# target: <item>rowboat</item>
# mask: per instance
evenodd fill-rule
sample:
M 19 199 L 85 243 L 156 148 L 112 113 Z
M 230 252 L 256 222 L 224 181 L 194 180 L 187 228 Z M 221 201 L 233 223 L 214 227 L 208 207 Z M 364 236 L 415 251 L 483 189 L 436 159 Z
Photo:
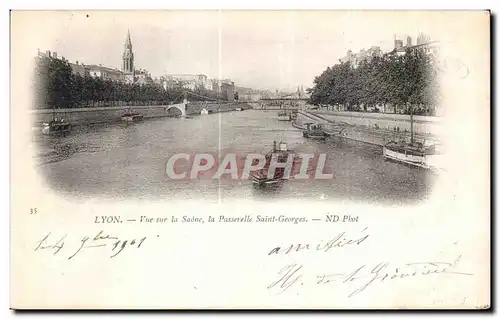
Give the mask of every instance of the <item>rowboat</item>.
M 130 123 L 141 121 L 143 120 L 143 115 L 139 113 L 129 111 L 121 116 L 121 120 L 125 122 Z
M 71 124 L 64 121 L 63 119 L 59 120 L 55 119 L 47 123 L 48 122 L 42 123 L 42 125 L 41 130 L 42 134 L 49 135 L 60 134 L 69 132 L 71 129 Z

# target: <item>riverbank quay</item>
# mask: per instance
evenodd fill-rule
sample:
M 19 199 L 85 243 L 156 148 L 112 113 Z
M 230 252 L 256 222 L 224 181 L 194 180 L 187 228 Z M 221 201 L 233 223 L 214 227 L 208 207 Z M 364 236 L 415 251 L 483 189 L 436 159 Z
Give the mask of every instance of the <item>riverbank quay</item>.
M 29 114 L 32 120 L 33 126 L 37 126 L 44 122 L 48 122 L 55 118 L 63 119 L 67 122 L 73 125 L 86 125 L 104 123 L 112 123 L 121 121 L 121 116 L 130 110 L 142 114 L 145 119 L 163 117 L 172 117 L 177 116 L 180 112 L 175 114 L 175 110 L 169 109 L 170 105 L 138 105 L 136 106 L 97 107 L 58 109 L 44 109 L 30 110 Z M 234 111 L 238 108 L 248 109 L 251 107 L 244 103 L 231 102 L 225 103 L 215 103 L 194 102 L 186 104 L 185 115 L 199 115 L 202 109 L 205 108 L 211 113 L 228 112 Z
M 389 140 L 396 139 L 410 139 L 411 129 L 411 120 L 409 115 L 373 113 L 345 112 L 327 111 L 298 111 L 298 126 L 308 122 L 324 124 L 326 131 L 329 124 L 336 125 L 345 125 L 345 129 L 342 132 L 342 137 L 366 143 L 382 146 Z M 414 116 L 414 140 L 422 142 L 440 143 L 439 136 L 442 129 L 442 118 L 438 117 L 420 116 Z

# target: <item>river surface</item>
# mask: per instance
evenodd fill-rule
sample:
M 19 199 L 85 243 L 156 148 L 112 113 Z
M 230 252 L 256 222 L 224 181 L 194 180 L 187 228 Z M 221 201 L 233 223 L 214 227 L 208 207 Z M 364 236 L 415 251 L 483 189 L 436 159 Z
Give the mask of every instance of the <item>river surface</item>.
M 122 124 L 104 124 L 76 127 L 67 136 L 38 136 L 33 138 L 34 161 L 49 186 L 57 192 L 77 198 L 98 198 L 163 200 L 171 198 L 202 199 L 219 202 L 239 198 L 266 200 L 280 198 L 333 200 L 337 201 L 388 204 L 410 204 L 420 202 L 430 195 L 435 175 L 425 170 L 383 160 L 381 147 L 338 138 L 330 138 L 325 141 L 303 139 L 300 130 L 293 128 L 290 122 L 277 122 L 277 111 L 248 110 L 243 112 L 233 112 L 194 116 L 190 118 L 154 118 L 130 125 Z M 165 173 L 165 164 L 174 153 L 205 153 L 216 154 L 220 149 L 236 151 L 241 154 L 264 153 L 271 149 L 274 140 L 288 142 L 288 147 L 300 152 L 326 154 L 326 165 L 333 173 L 333 178 L 324 180 L 287 180 L 279 187 L 264 189 L 255 188 L 249 180 L 240 180 L 229 183 L 221 183 L 216 180 L 171 180 Z

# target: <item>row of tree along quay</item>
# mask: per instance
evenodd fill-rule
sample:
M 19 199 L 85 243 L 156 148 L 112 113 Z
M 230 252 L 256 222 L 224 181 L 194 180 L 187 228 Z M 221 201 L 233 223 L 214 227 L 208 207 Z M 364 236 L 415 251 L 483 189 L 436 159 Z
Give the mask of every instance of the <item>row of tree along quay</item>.
M 326 105 L 333 106 L 346 111 L 371 112 L 387 112 L 389 105 L 395 114 L 436 115 L 436 105 L 439 105 L 438 68 L 435 56 L 421 49 L 415 48 L 406 50 L 405 55 L 399 55 L 395 52 L 386 53 L 382 56 L 374 56 L 368 61 L 363 61 L 356 69 L 348 62 L 343 62 L 327 68 L 321 75 L 315 78 L 313 87 L 309 90 L 311 103 L 322 107 Z
M 130 84 L 93 77 L 74 74 L 68 61 L 51 57 L 40 57 L 36 59 L 34 84 L 35 90 L 34 108 L 39 109 L 70 108 L 95 107 L 130 105 L 167 105 L 171 103 L 181 103 L 185 92 L 196 93 L 189 95 L 189 101 L 223 101 L 228 99 L 225 92 L 217 93 L 200 87 L 193 91 L 183 88 L 179 82 L 173 88 L 166 90 L 159 84 L 155 83 L 147 84 Z

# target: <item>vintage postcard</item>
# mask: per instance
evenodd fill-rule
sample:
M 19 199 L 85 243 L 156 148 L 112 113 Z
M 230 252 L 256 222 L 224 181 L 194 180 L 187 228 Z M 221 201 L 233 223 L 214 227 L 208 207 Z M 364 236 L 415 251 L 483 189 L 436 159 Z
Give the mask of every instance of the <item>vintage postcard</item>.
M 225 10 L 165 11 L 11 11 L 11 307 L 15 309 L 489 309 L 490 304 L 490 13 L 486 11 L 237 11 Z

